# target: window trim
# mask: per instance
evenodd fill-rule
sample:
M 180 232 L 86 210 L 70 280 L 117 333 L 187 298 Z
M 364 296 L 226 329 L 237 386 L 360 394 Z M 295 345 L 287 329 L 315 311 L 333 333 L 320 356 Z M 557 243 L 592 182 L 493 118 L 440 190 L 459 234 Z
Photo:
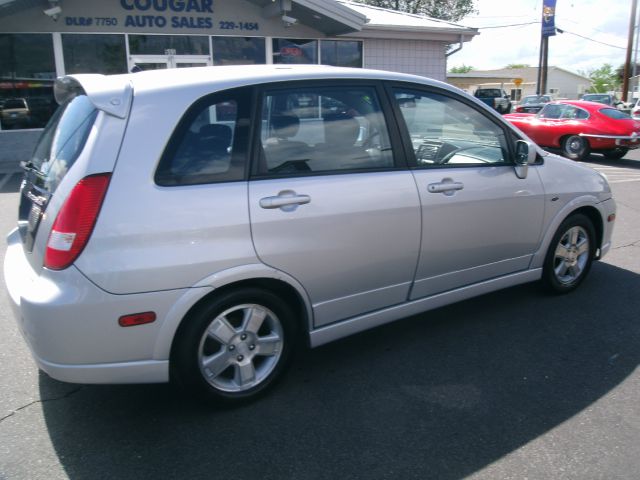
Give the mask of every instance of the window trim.
M 252 132 L 251 141 L 252 145 L 249 180 L 256 181 L 286 178 L 294 178 L 352 174 L 363 174 L 405 170 L 409 167 L 406 162 L 399 130 L 394 122 L 394 117 L 383 86 L 383 82 L 379 80 L 357 79 L 322 80 L 314 79 L 266 83 L 256 86 L 256 96 L 253 103 L 254 109 L 252 120 Z M 265 94 L 280 91 L 289 91 L 310 88 L 335 88 L 337 87 L 363 87 L 372 88 L 377 95 L 381 113 L 385 121 L 390 141 L 393 161 L 393 166 L 367 169 L 349 169 L 287 173 L 272 173 L 262 174 L 258 172 L 262 153 L 261 131 L 262 127 L 262 108 Z
M 250 119 L 252 119 L 255 102 L 255 88 L 248 86 L 223 90 L 200 97 L 187 108 L 173 130 L 156 166 L 154 177 L 155 184 L 160 187 L 173 187 L 225 183 L 246 181 L 248 177 L 251 128 Z M 226 101 L 233 101 L 237 103 L 238 113 L 233 134 L 232 152 L 230 162 L 231 170 L 235 167 L 243 174 L 236 177 L 229 178 L 219 174 L 213 174 L 198 176 L 187 176 L 180 178 L 176 175 L 164 177 L 161 173 L 162 168 L 170 165 L 186 132 L 190 127 L 195 119 L 206 106 L 211 106 Z M 173 182 L 168 180 L 171 176 Z M 221 177 L 219 180 L 213 177 Z
M 487 168 L 505 166 L 514 167 L 515 149 L 512 135 L 516 134 L 518 139 L 522 139 L 514 130 L 492 118 L 476 106 L 473 101 L 449 91 L 428 85 L 393 81 L 387 81 L 385 84 L 385 90 L 392 107 L 396 125 L 400 129 L 403 146 L 409 168 L 413 170 L 429 170 L 449 168 Z M 435 94 L 453 99 L 459 101 L 474 110 L 496 126 L 503 132 L 506 144 L 509 161 L 481 164 L 448 164 L 418 165 L 408 127 L 395 99 L 394 89 L 414 90 L 428 94 Z

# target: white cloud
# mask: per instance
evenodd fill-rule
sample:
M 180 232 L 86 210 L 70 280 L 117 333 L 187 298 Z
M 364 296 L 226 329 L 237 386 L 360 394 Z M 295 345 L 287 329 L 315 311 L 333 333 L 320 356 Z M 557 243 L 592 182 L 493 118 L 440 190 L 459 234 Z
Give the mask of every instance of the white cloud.
M 594 0 L 557 0 L 556 15 L 556 26 L 568 32 L 549 38 L 549 65 L 561 67 L 575 72 L 598 68 L 605 63 L 610 63 L 616 68 L 625 62 L 630 9 L 630 2 L 615 1 L 606 3 Z M 540 23 L 496 29 L 480 29 L 481 33 L 470 42 L 465 43 L 463 49 L 449 57 L 448 66 L 470 65 L 477 69 L 501 68 L 514 63 L 522 63 L 538 66 L 540 36 Z M 541 17 L 542 0 L 512 0 L 508 3 L 500 0 L 476 0 L 478 13 L 467 17 L 458 23 L 468 26 L 477 27 L 518 24 L 539 21 Z M 615 48 L 581 38 L 572 34 L 576 34 L 622 48 Z

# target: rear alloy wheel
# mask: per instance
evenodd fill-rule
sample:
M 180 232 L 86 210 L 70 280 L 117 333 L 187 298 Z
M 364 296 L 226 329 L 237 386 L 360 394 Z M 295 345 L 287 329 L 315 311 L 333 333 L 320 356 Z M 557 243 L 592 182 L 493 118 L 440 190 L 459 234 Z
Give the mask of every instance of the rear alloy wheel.
M 579 161 L 586 159 L 590 153 L 590 147 L 588 142 L 585 138 L 578 135 L 571 135 L 564 138 L 562 142 L 562 155 L 572 160 Z
M 627 148 L 619 147 L 621 148 L 616 148 L 611 150 L 605 151 L 602 152 L 605 158 L 611 160 L 617 160 L 621 159 L 627 154 L 629 149 Z
M 173 359 L 175 372 L 183 383 L 214 402 L 230 405 L 238 404 L 256 398 L 265 391 L 280 377 L 288 363 L 295 339 L 295 326 L 290 308 L 271 292 L 250 288 L 228 293 L 210 303 L 185 320 L 189 322 L 176 340 L 176 347 Z
M 583 280 L 589 272 L 595 252 L 595 236 L 593 224 L 589 218 L 581 214 L 577 214 L 568 218 L 561 224 L 552 241 L 548 250 L 543 269 L 543 282 L 547 288 L 556 293 L 567 293 L 575 289 Z

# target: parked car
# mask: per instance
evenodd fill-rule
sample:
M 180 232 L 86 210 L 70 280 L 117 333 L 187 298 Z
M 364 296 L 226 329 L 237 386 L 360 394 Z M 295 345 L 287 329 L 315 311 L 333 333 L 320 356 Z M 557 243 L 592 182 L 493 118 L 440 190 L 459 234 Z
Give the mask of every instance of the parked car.
M 585 101 L 589 101 L 593 102 L 600 103 L 614 107 L 623 106 L 623 102 L 620 101 L 615 95 L 607 94 L 584 94 L 581 99 L 581 100 Z
M 632 118 L 636 119 L 640 119 L 640 98 L 636 100 L 635 100 L 631 108 L 631 114 Z
M 515 109 L 515 112 L 520 113 L 536 113 L 540 111 L 546 103 L 548 103 L 552 100 L 550 96 L 546 95 L 530 95 L 522 98 L 522 99 L 518 105 Z
M 19 128 L 24 128 L 29 126 L 31 117 L 31 113 L 27 101 L 23 98 L 9 98 L 3 102 L 2 108 L 0 111 L 0 120 L 4 129 Z
M 550 290 L 561 294 L 574 290 L 585 278 L 593 262 L 609 251 L 616 208 L 606 177 L 591 169 L 542 151 L 487 106 L 449 85 L 421 77 L 389 72 L 319 66 L 277 66 L 267 65 L 142 72 L 117 76 L 75 75 L 58 79 L 55 90 L 60 107 L 42 134 L 32 159 L 24 165 L 17 228 L 10 233 L 4 265 L 5 282 L 19 327 L 39 367 L 57 380 L 84 383 L 178 382 L 215 401 L 234 404 L 262 394 L 282 375 L 294 349 L 307 344 L 313 347 L 407 316 L 509 286 L 540 280 Z M 318 97 L 313 115 L 304 99 Z
M 511 102 L 510 97 L 504 90 L 497 88 L 479 88 L 475 91 L 474 96 L 500 113 L 507 113 L 511 112 L 512 105 Z
M 560 149 L 564 156 L 573 160 L 582 160 L 588 157 L 591 152 L 600 153 L 609 159 L 620 159 L 631 149 L 640 147 L 640 121 L 634 120 L 627 114 L 616 109 L 599 103 L 582 101 L 558 101 L 546 104 L 538 114 L 512 114 L 504 116 L 507 120 L 519 128 L 537 144 L 546 148 Z

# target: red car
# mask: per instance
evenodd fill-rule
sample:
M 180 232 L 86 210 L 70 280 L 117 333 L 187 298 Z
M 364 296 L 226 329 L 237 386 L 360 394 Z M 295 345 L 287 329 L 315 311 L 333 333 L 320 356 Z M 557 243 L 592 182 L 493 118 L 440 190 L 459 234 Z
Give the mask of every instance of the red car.
M 553 149 L 560 149 L 564 157 L 576 160 L 586 159 L 591 152 L 602 153 L 607 159 L 620 159 L 631 149 L 640 148 L 640 121 L 632 119 L 629 115 L 617 109 L 600 103 L 584 101 L 557 101 L 546 104 L 538 114 L 517 113 L 504 115 L 506 119 L 521 130 L 540 146 Z

